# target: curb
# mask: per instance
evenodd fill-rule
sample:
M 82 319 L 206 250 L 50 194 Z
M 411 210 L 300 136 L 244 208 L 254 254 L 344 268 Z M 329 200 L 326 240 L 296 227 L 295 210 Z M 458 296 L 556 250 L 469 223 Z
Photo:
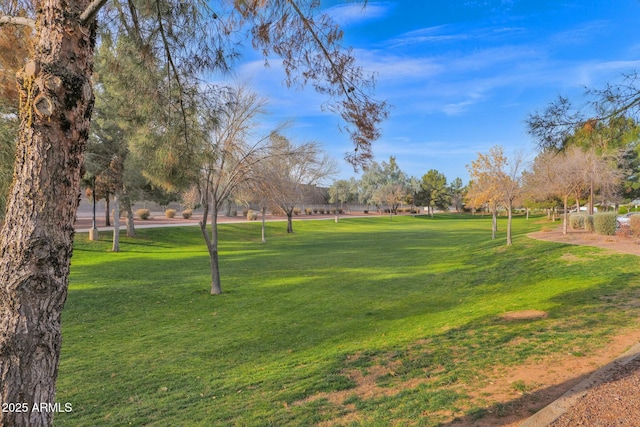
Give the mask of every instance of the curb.
M 611 362 L 597 370 L 588 378 L 584 380 L 566 392 L 562 396 L 539 411 L 519 425 L 519 427 L 545 427 L 551 424 L 567 411 L 581 398 L 586 395 L 589 389 L 606 382 L 612 373 L 617 367 L 626 365 L 633 360 L 640 357 L 640 343 L 637 343 L 627 351 Z

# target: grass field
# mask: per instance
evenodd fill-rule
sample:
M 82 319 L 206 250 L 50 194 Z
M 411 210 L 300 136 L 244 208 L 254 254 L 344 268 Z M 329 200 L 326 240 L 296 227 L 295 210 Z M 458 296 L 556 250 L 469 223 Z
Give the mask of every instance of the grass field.
M 490 241 L 490 218 L 447 215 L 437 217 L 377 217 L 332 221 L 297 221 L 294 235 L 284 234 L 286 223 L 268 223 L 266 244 L 260 243 L 260 223 L 221 224 L 221 266 L 224 294 L 211 297 L 207 252 L 197 227 L 139 230 L 139 239 L 123 239 L 120 253 L 109 253 L 110 241 L 90 242 L 81 233 L 76 239 L 69 295 L 63 315 L 63 344 L 57 400 L 73 404 L 73 412 L 57 414 L 55 425 L 85 426 L 128 425 L 177 426 L 302 426 L 332 422 L 336 425 L 437 425 L 455 416 L 481 413 L 492 398 L 471 399 L 469 391 L 488 379 L 487 372 L 551 354 L 586 354 L 605 344 L 609 336 L 636 325 L 640 308 L 632 302 L 640 297 L 640 262 L 631 255 L 611 255 L 599 249 L 535 241 L 524 235 L 541 227 L 539 220 L 514 219 L 514 245 L 506 248 L 503 237 Z M 499 314 L 521 310 L 543 310 L 549 316 L 532 321 L 506 322 Z

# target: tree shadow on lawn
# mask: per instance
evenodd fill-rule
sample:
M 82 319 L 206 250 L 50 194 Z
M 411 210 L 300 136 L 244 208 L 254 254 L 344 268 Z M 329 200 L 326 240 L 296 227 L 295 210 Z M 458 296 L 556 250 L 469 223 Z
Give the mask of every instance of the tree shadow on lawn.
M 397 408 L 404 407 L 435 419 L 460 412 L 460 406 L 467 415 L 451 425 L 494 426 L 524 419 L 553 400 L 593 372 L 592 368 L 601 353 L 612 351 L 610 345 L 603 347 L 618 331 L 637 326 L 640 304 L 628 305 L 640 295 L 638 287 L 629 293 L 618 283 L 630 277 L 622 274 L 612 278 L 611 284 L 606 283 L 588 290 L 572 291 L 551 298 L 557 305 L 549 311 L 549 317 L 524 320 L 508 321 L 495 314 L 472 320 L 461 326 L 432 335 L 425 335 L 424 339 L 399 348 L 346 355 L 342 370 L 336 371 L 350 378 L 359 378 L 358 372 L 364 371 L 381 377 L 358 382 L 356 388 L 308 397 L 306 401 L 325 399 L 338 407 L 338 412 L 359 413 L 341 402 L 358 401 L 360 407 L 381 408 L 368 411 L 399 412 L 400 420 L 404 415 Z M 401 398 L 413 395 L 405 392 L 420 384 L 426 385 L 424 390 L 442 389 L 455 391 L 457 395 L 453 406 L 447 405 L 431 414 L 431 403 L 417 399 L 405 401 Z M 616 301 L 596 312 L 592 304 L 593 300 L 616 297 Z M 528 368 L 536 369 L 539 374 L 528 374 L 526 382 L 508 375 Z M 497 397 L 493 383 L 500 378 L 505 388 Z M 371 420 L 372 413 L 364 411 L 355 419 Z M 386 414 L 379 421 L 395 421 L 394 415 Z M 547 368 L 558 373 L 550 372 L 552 376 L 543 380 Z M 619 343 L 616 348 L 621 352 L 625 349 Z M 450 386 L 445 385 L 448 377 L 451 382 Z M 468 396 L 474 396 L 473 401 L 468 401 Z
M 596 371 L 594 370 L 569 379 L 559 384 L 556 384 L 533 391 L 522 391 L 518 392 L 514 390 L 514 394 L 518 393 L 522 395 L 514 399 L 501 402 L 494 402 L 482 407 L 477 407 L 467 411 L 466 415 L 457 417 L 452 421 L 438 425 L 443 427 L 447 426 L 452 427 L 474 426 L 475 427 L 491 427 L 505 425 L 516 425 L 522 422 L 562 396 L 569 390 L 588 378 Z
M 640 316 L 640 289 L 637 285 L 630 287 L 620 286 L 620 283 L 630 283 L 634 278 L 637 283 L 637 277 L 629 272 L 612 277 L 611 282 L 603 284 L 595 289 L 572 291 L 553 297 L 551 301 L 557 303 L 556 307 L 548 312 L 550 317 L 559 319 L 559 323 L 553 327 L 558 333 L 577 337 L 571 354 L 558 361 L 550 362 L 549 369 L 561 372 L 574 372 L 582 367 L 583 372 L 560 383 L 556 383 L 540 388 L 533 380 L 530 386 L 533 390 L 526 390 L 527 384 L 514 378 L 510 382 L 515 384 L 513 392 L 518 391 L 521 396 L 515 399 L 505 400 L 497 402 L 490 396 L 486 397 L 491 401 L 488 405 L 476 407 L 468 411 L 466 415 L 443 425 L 450 426 L 460 426 L 473 425 L 478 427 L 500 425 L 514 425 L 529 417 L 566 393 L 573 395 L 575 391 L 569 391 L 596 372 L 599 368 L 586 370 L 583 366 L 603 364 L 607 365 L 602 376 L 604 383 L 615 381 L 610 377 L 611 369 L 617 365 L 610 362 L 619 356 L 618 352 L 610 355 L 604 362 L 589 362 L 595 353 L 610 353 L 615 350 L 602 348 L 606 342 L 630 327 L 637 329 Z M 621 353 L 637 341 L 625 334 L 622 341 L 614 347 Z M 526 371 L 531 362 L 525 362 L 520 371 Z M 541 367 L 539 363 L 532 370 L 535 378 L 535 370 Z M 590 388 L 594 383 L 592 378 L 589 383 Z M 593 331 L 593 336 L 587 336 Z
M 631 324 L 639 312 L 637 279 L 633 273 L 612 273 L 605 282 L 578 291 L 572 290 L 558 294 L 547 300 L 554 305 L 547 318 L 527 325 L 499 321 L 495 315 L 473 317 L 462 326 L 435 334 L 416 335 L 415 330 L 407 331 L 411 337 L 410 351 L 401 343 L 404 338 L 392 337 L 389 345 L 379 338 L 386 324 L 401 320 L 414 329 L 430 315 L 447 312 L 460 305 L 460 298 L 442 276 L 441 289 L 446 292 L 440 297 L 430 294 L 428 286 L 405 286 L 419 278 L 426 283 L 438 275 L 422 275 L 410 272 L 395 284 L 381 274 L 353 287 L 330 280 L 317 280 L 325 272 L 321 269 L 309 269 L 306 277 L 295 276 L 296 282 L 283 285 L 280 289 L 261 287 L 259 283 L 237 276 L 222 296 L 208 296 L 207 283 L 190 283 L 189 273 L 199 271 L 193 277 L 202 282 L 209 272 L 207 255 L 173 259 L 134 259 L 114 260 L 83 268 L 89 270 L 73 276 L 66 316 L 113 317 L 109 325 L 131 332 L 130 315 L 138 316 L 140 330 L 153 330 L 171 335 L 173 330 L 162 331 L 163 325 L 178 325 L 178 330 L 193 331 L 192 336 L 184 336 L 175 345 L 204 360 L 218 354 L 246 355 L 232 361 L 238 365 L 254 363 L 251 355 L 264 354 L 277 361 L 283 380 L 291 382 L 287 360 L 302 361 L 321 347 L 334 346 L 337 350 L 330 359 L 316 360 L 305 378 L 312 382 L 302 389 L 274 393 L 275 399 L 290 401 L 334 388 L 349 390 L 352 385 L 347 379 L 328 386 L 324 381 L 326 374 L 347 378 L 349 369 L 363 369 L 356 365 L 381 364 L 394 367 L 395 375 L 408 379 L 424 376 L 425 370 L 437 372 L 443 364 L 465 361 L 468 354 L 478 365 L 467 368 L 451 366 L 444 376 L 471 378 L 479 366 L 490 366 L 496 351 L 508 347 L 515 357 L 524 358 L 562 350 L 555 341 L 556 336 L 563 338 L 562 347 L 570 349 L 569 340 L 585 336 L 585 332 L 595 330 L 596 338 Z M 507 402 L 472 410 L 470 419 L 509 413 L 533 396 L 533 402 L 543 406 L 546 394 L 555 393 L 555 387 L 569 387 L 577 378 L 558 386 L 551 386 Z M 489 251 L 479 263 L 485 263 L 483 277 L 493 271 L 486 279 L 491 286 L 483 294 L 491 296 L 500 291 L 499 280 L 512 262 L 510 257 L 498 258 L 500 269 L 487 262 L 496 256 Z M 98 286 L 75 290 L 72 284 L 104 271 L 110 278 Z M 539 244 L 531 257 L 565 248 L 557 245 Z M 261 269 L 271 261 L 272 254 L 256 254 L 257 258 L 265 257 L 252 273 L 260 277 Z M 363 342 L 363 351 L 373 351 L 363 359 L 355 349 L 354 341 Z M 167 276 L 167 271 L 178 272 L 179 282 Z M 244 318 L 244 313 L 260 313 L 259 322 L 253 317 Z M 137 274 L 145 277 L 131 286 L 130 281 Z M 202 317 L 204 321 L 194 324 L 195 317 Z M 241 261 L 230 261 L 227 268 L 236 263 L 243 265 Z M 467 280 L 461 272 L 459 280 Z M 212 318 L 213 309 L 219 314 Z M 89 300 L 93 306 L 86 310 Z M 181 359 L 175 363 L 187 363 Z
M 406 378 L 412 378 L 437 364 L 428 352 L 432 347 L 478 345 L 498 348 L 506 343 L 518 350 L 544 355 L 545 348 L 531 348 L 522 338 L 536 340 L 544 332 L 551 353 L 561 351 L 552 345 L 556 335 L 568 337 L 584 335 L 585 330 L 599 328 L 601 335 L 629 324 L 628 313 L 622 313 L 621 307 L 638 313 L 632 303 L 635 295 L 625 284 L 635 282 L 634 274 L 612 271 L 605 281 L 588 289 L 557 294 L 547 301 L 553 303 L 549 318 L 532 324 L 529 330 L 518 324 L 503 325 L 495 320 L 495 314 L 485 317 L 479 312 L 462 326 L 439 334 L 417 336 L 415 330 L 423 321 L 428 327 L 428 316 L 447 312 L 459 306 L 461 297 L 455 292 L 468 293 L 469 287 L 454 288 L 446 274 L 407 271 L 390 278 L 383 271 L 362 280 L 362 272 L 354 271 L 332 276 L 329 263 L 318 267 L 318 259 L 324 252 L 309 244 L 301 253 L 305 256 L 292 259 L 291 280 L 278 287 L 261 286 L 263 267 L 275 264 L 284 269 L 291 268 L 274 258 L 279 252 L 262 252 L 263 246 L 256 245 L 260 253 L 246 255 L 252 258 L 249 275 L 241 267 L 248 267 L 241 250 L 235 255 L 233 251 L 221 261 L 223 268 L 239 272 L 222 284 L 226 292 L 216 298 L 208 295 L 208 258 L 206 254 L 175 259 L 153 259 L 153 253 L 144 259 L 115 259 L 95 265 L 82 267 L 85 271 L 75 273 L 72 283 L 102 274 L 109 278 L 97 286 L 70 290 L 69 314 L 85 311 L 87 302 L 92 301 L 93 308 L 83 316 L 113 316 L 113 323 L 124 331 L 131 330 L 128 314 L 135 314 L 147 328 L 162 329 L 162 325 L 178 324 L 180 330 L 194 330 L 193 335 L 175 344 L 205 360 L 219 353 L 248 355 L 246 361 L 234 360 L 237 364 L 252 363 L 251 354 L 264 354 L 279 360 L 300 360 L 326 346 L 333 346 L 337 349 L 331 359 L 322 359 L 318 366 L 308 368 L 315 382 L 304 390 L 275 396 L 287 400 L 334 387 L 323 384 L 324 375 L 329 371 L 334 376 L 343 376 L 350 365 L 349 358 L 357 354 L 355 342 L 362 342 L 364 352 L 374 348 L 373 354 L 389 358 L 386 363 L 403 362 Z M 484 286 L 482 294 L 489 298 L 500 296 L 500 292 L 511 293 L 524 283 L 516 281 L 517 272 L 511 256 L 496 256 L 494 249 L 503 244 L 488 241 L 482 252 L 473 259 L 479 270 L 467 276 L 465 270 L 455 274 L 460 285 Z M 554 259 L 565 249 L 565 245 L 536 243 L 533 250 L 516 248 L 507 253 L 534 259 L 545 254 Z M 382 266 L 386 268 L 412 266 L 415 249 L 408 244 L 421 240 L 415 234 L 392 245 L 397 257 L 411 263 Z M 410 327 L 406 337 L 392 337 L 388 345 L 380 338 L 386 324 L 390 325 L 389 333 L 397 332 L 391 324 L 398 321 Z M 416 352 L 391 356 L 408 336 L 412 340 L 425 339 L 425 344 L 413 348 L 428 353 L 423 356 Z M 458 356 L 449 354 L 446 349 L 436 358 L 441 361 Z M 443 293 L 440 297 L 429 292 L 436 284 Z M 452 232 L 438 231 L 439 240 L 445 240 Z M 527 277 L 527 286 L 534 286 L 539 277 Z M 381 242 L 398 234 L 391 231 L 382 235 Z M 243 313 L 260 313 L 259 317 L 244 317 Z M 203 317 L 202 323 L 193 324 L 194 317 Z M 349 381 L 338 382 L 339 387 L 349 387 Z M 473 357 L 480 359 L 487 356 L 481 351 Z M 456 230 L 454 234 L 467 235 L 466 230 Z M 288 372 L 282 372 L 283 378 L 290 379 Z M 144 277 L 131 284 L 136 275 Z M 328 250 L 331 246 L 324 242 L 322 247 Z M 438 250 L 429 253 L 437 257 Z M 217 317 L 210 317 L 215 309 Z M 350 248 L 345 238 L 344 247 Z M 470 307 L 476 302 L 469 300 Z

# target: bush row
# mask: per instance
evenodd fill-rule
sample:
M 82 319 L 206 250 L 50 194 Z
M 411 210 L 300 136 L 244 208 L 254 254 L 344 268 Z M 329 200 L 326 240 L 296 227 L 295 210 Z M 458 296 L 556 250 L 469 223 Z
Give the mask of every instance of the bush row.
M 618 214 L 615 212 L 602 212 L 591 215 L 584 213 L 572 213 L 569 217 L 569 225 L 574 229 L 582 229 L 594 232 L 603 235 L 613 235 L 616 233 L 617 223 L 617 218 Z
M 149 209 L 137 209 L 135 215 L 141 220 L 147 220 L 151 218 L 151 213 Z M 176 214 L 176 209 L 166 209 L 164 213 L 166 218 L 170 219 L 175 218 Z M 184 219 L 188 219 L 192 217 L 193 211 L 192 209 L 185 209 L 181 212 Z

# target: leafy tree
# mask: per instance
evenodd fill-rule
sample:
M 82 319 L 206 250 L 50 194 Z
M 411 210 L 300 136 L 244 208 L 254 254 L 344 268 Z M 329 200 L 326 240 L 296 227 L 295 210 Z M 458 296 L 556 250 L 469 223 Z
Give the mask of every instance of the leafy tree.
M 2 249 L 0 305 L 0 402 L 53 402 L 61 341 L 60 315 L 67 293 L 69 269 L 82 168 L 93 108 L 92 68 L 97 26 L 96 14 L 109 0 L 53 0 L 28 9 L 29 16 L 17 16 L 21 0 L 0 3 L 0 25 L 25 25 L 35 29 L 33 54 L 18 76 L 18 92 L 21 103 L 13 185 L 8 201 L 0 245 Z M 237 1 L 214 4 L 191 1 L 120 2 L 112 0 L 104 12 L 118 15 L 102 29 L 130 30 L 140 55 L 163 57 L 168 70 L 167 93 L 176 102 L 163 104 L 177 107 L 171 121 L 165 120 L 154 130 L 161 135 L 180 134 L 187 148 L 191 130 L 184 93 L 197 85 L 183 85 L 186 76 L 196 76 L 223 64 L 232 54 L 223 47 L 233 45 L 234 24 L 250 29 L 254 44 L 267 54 L 272 51 L 283 57 L 291 83 L 311 83 L 332 99 L 327 108 L 333 108 L 346 122 L 357 152 L 348 157 L 355 165 L 370 158 L 370 143 L 378 137 L 378 123 L 386 117 L 386 105 L 371 98 L 366 91 L 373 83 L 355 64 L 351 52 L 340 47 L 341 31 L 327 16 L 314 16 L 320 3 L 312 0 Z M 38 426 L 51 424 L 52 412 L 6 413 L 0 414 L 0 424 Z
M 380 205 L 378 205 L 374 199 L 374 194 L 379 186 L 383 185 L 384 179 L 384 174 L 380 164 L 373 162 L 364 168 L 364 170 L 359 181 L 359 202 L 367 206 L 367 210 L 372 205 L 376 206 L 376 208 L 380 209 Z
M 521 190 L 520 179 L 523 155 L 518 153 L 510 160 L 504 155 L 502 146 L 493 146 L 487 154 L 479 153 L 478 158 L 469 165 L 468 169 L 472 179 L 472 184 L 468 194 L 476 203 L 487 203 L 492 213 L 492 239 L 495 239 L 497 230 L 497 210 L 500 205 L 505 207 L 508 215 L 507 232 L 507 245 L 512 245 L 512 235 L 511 231 L 513 204 L 520 195 Z
M 433 211 L 435 207 L 442 209 L 447 209 L 450 204 L 450 195 L 445 175 L 432 168 L 422 177 L 420 199 L 427 206 L 429 214 L 433 217 Z
M 461 178 L 457 177 L 452 181 L 449 187 L 449 194 L 451 203 L 455 208 L 457 213 L 462 210 L 467 189 L 463 182 Z
M 420 192 L 422 191 L 421 180 L 415 177 L 411 176 L 407 182 L 407 193 L 406 202 L 414 207 L 421 203 L 420 196 Z
M 360 202 L 368 205 L 373 205 L 380 209 L 382 205 L 387 204 L 391 212 L 395 213 L 398 207 L 406 198 L 409 193 L 408 186 L 409 181 L 404 172 L 400 169 L 394 156 L 391 156 L 388 162 L 384 161 L 379 164 L 374 162 L 369 165 L 365 168 L 360 180 Z
M 350 203 L 358 199 L 358 186 L 355 178 L 351 178 L 348 180 L 340 180 L 334 181 L 328 190 L 329 196 L 329 203 L 333 204 L 340 203 L 341 205 Z

